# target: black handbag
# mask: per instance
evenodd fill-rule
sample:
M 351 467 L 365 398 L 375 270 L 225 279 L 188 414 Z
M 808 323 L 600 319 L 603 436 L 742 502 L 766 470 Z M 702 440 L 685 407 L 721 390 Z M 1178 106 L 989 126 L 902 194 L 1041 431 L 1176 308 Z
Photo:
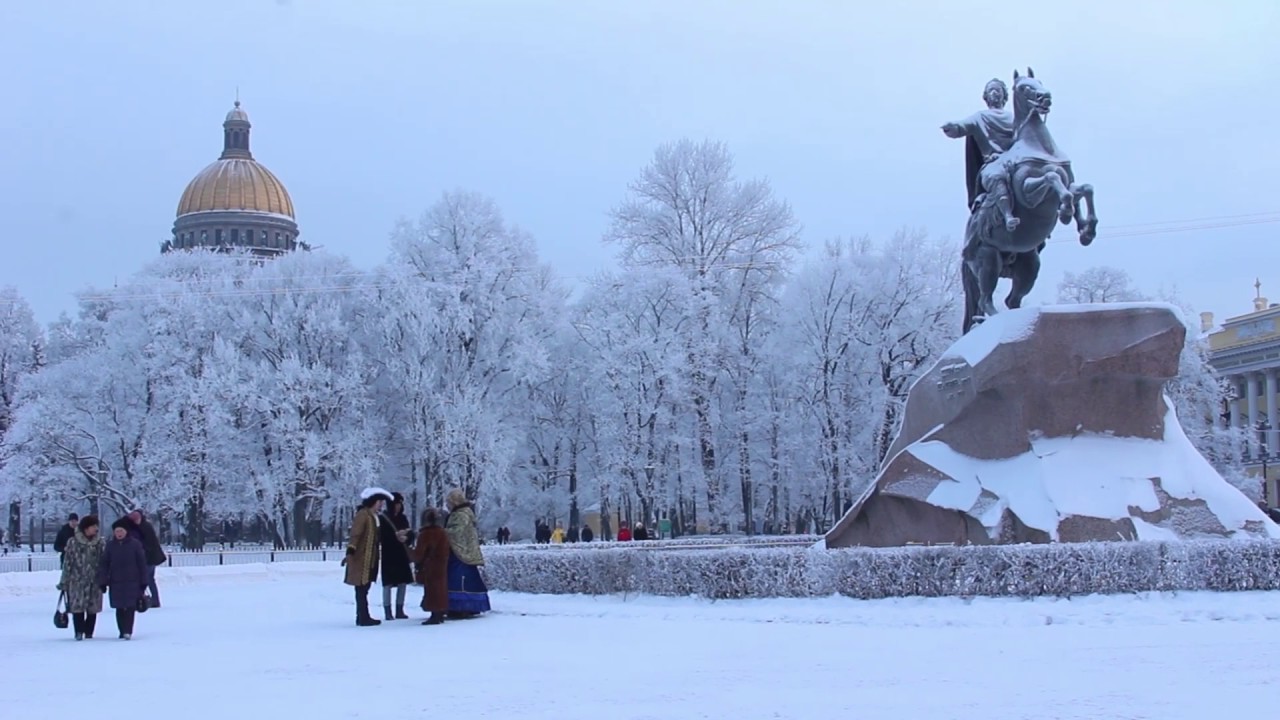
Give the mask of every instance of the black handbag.
M 139 597 L 136 606 L 136 611 L 139 613 L 144 613 L 151 608 L 150 596 L 145 593 Z
M 53 619 L 55 627 L 59 629 L 65 629 L 69 627 L 69 616 L 65 608 L 66 592 L 62 591 L 59 596 Z

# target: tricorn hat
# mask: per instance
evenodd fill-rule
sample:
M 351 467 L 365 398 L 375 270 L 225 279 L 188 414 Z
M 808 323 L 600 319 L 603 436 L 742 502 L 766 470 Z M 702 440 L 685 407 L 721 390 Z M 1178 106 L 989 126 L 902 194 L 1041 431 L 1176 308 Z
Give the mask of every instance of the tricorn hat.
M 370 487 L 363 490 L 360 495 L 361 501 L 367 501 L 376 498 L 381 498 L 387 501 L 393 501 L 393 494 L 385 489 L 378 487 Z

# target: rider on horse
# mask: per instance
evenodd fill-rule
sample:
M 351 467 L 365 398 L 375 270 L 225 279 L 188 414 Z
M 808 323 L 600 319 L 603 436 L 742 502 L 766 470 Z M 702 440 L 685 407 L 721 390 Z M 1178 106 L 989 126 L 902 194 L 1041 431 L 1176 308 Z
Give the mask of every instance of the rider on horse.
M 969 208 L 972 213 L 988 201 L 994 203 L 1003 217 L 1006 231 L 1011 232 L 1020 224 L 1013 212 L 1013 203 L 1009 187 L 1008 168 L 998 159 L 1013 144 L 1013 114 L 1005 108 L 1008 100 L 1008 90 L 1006 84 L 998 78 L 987 82 L 982 96 L 988 107 L 958 122 L 947 123 L 941 127 L 947 136 L 953 138 L 966 137 L 966 174 Z

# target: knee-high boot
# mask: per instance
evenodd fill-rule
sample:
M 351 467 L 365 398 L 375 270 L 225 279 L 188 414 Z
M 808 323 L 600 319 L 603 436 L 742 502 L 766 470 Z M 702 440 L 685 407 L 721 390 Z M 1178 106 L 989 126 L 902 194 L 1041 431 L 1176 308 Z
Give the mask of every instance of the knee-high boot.
M 355 593 L 357 612 L 357 618 L 356 622 L 357 626 L 376 626 L 381 624 L 379 621 L 371 617 L 369 610 L 368 593 L 369 595 L 370 585 L 355 586 Z

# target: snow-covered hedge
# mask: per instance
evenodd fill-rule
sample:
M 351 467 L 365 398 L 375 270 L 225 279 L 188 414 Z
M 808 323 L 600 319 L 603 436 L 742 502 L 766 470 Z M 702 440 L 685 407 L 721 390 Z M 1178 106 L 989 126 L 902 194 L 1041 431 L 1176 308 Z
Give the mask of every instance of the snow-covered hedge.
M 689 536 L 671 539 L 640 541 L 594 541 L 586 543 L 545 544 L 519 543 L 502 546 L 485 545 L 486 550 L 495 547 L 503 551 L 516 550 L 525 550 L 553 552 L 571 550 L 596 550 L 638 548 L 657 549 L 698 546 L 767 545 L 792 544 L 801 545 L 812 545 L 824 539 L 822 535 L 759 535 L 755 536 L 735 535 L 722 535 L 718 536 Z
M 494 589 L 516 592 L 593 595 L 631 593 L 671 596 L 693 595 L 718 599 L 843 595 L 863 599 L 905 596 L 1062 596 L 1178 590 L 1280 590 L 1280 541 L 1196 541 L 1179 543 L 1110 543 L 827 550 L 808 548 L 755 548 L 641 552 L 634 548 L 585 550 L 561 547 L 559 552 L 524 552 L 486 547 L 488 581 Z

